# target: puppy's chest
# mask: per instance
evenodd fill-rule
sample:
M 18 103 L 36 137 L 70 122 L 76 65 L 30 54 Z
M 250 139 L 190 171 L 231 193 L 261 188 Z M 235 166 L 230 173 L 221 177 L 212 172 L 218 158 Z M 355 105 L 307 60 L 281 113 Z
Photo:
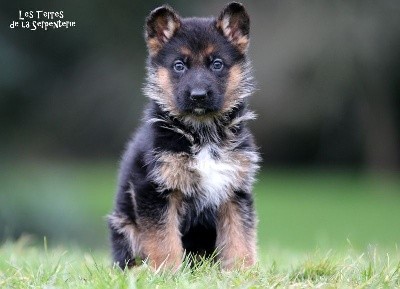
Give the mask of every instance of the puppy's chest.
M 251 179 L 255 169 L 255 161 L 250 152 L 229 150 L 227 147 L 220 147 L 213 145 L 207 145 L 197 149 L 192 154 L 184 153 L 161 153 L 158 157 L 158 171 L 155 177 L 156 181 L 162 189 L 167 189 L 180 191 L 184 196 L 196 198 L 203 205 L 213 205 L 217 206 L 231 195 L 235 190 L 242 189 Z
M 208 146 L 201 149 L 197 154 L 191 157 L 190 165 L 193 172 L 194 177 L 198 178 L 198 189 L 206 192 L 210 196 L 223 194 L 231 188 L 234 187 L 234 182 L 232 177 L 237 174 L 239 169 L 231 153 Z

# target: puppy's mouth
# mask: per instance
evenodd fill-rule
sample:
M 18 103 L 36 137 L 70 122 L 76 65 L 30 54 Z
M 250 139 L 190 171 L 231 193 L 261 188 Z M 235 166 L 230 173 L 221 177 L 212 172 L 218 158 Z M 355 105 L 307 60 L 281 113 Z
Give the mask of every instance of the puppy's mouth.
M 208 100 L 204 98 L 205 99 L 197 100 L 190 99 L 191 105 L 191 110 L 193 114 L 199 115 L 203 115 L 210 111 L 211 107 L 210 106 L 210 100 Z
M 205 102 L 206 101 L 201 102 L 197 102 L 195 103 L 192 101 L 188 101 L 182 111 L 183 112 L 186 114 L 190 114 L 198 116 L 204 116 L 209 114 L 215 112 L 215 108 L 211 105 L 210 104 Z
M 181 113 L 185 115 L 189 115 L 201 117 L 206 117 L 213 116 L 220 111 L 221 107 L 220 103 L 214 99 L 209 98 L 202 100 L 194 100 L 187 97 L 177 97 L 177 102 L 176 104 L 178 109 Z
M 205 117 L 209 117 L 214 115 L 218 112 L 215 110 L 210 108 L 200 107 L 196 106 L 196 107 L 185 110 L 184 113 L 186 115 L 191 115 L 195 117 L 201 117 L 201 118 Z
M 197 104 L 193 106 L 192 107 L 189 111 L 189 113 L 190 113 L 197 116 L 203 116 L 214 115 L 217 111 L 218 113 L 218 108 L 213 106 L 202 104 Z
M 206 113 L 206 109 L 202 108 L 196 108 L 192 111 L 196 114 L 199 115 L 204 115 Z

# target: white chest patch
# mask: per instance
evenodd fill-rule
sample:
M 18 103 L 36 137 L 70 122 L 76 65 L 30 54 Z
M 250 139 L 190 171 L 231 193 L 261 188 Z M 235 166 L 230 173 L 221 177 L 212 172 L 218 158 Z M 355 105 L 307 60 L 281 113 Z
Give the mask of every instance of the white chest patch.
M 193 154 L 183 153 L 162 153 L 156 156 L 157 160 L 157 169 L 152 171 L 151 176 L 158 185 L 160 191 L 167 189 L 178 191 L 187 196 L 194 198 L 199 209 L 208 206 L 218 206 L 226 200 L 233 194 L 235 190 L 244 190 L 248 191 L 253 181 L 254 175 L 257 169 L 258 154 L 256 152 L 232 150 L 226 147 L 221 147 L 208 145 L 201 148 Z
M 205 202 L 218 206 L 222 202 L 227 199 L 232 192 L 233 183 L 235 180 L 235 176 L 237 173 L 237 168 L 234 161 L 230 159 L 219 159 L 213 156 L 211 147 L 205 145 L 194 158 L 194 168 L 200 176 L 200 183 L 199 187 L 205 198 Z

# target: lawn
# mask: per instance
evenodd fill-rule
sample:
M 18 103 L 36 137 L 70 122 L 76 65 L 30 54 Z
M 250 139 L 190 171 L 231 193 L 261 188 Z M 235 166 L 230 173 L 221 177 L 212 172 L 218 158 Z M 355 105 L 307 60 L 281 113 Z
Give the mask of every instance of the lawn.
M 333 252 L 306 254 L 273 252 L 268 261 L 248 270 L 227 272 L 218 269 L 218 263 L 214 264 L 206 260 L 191 267 L 186 262 L 179 271 L 175 273 L 162 271 L 154 274 L 146 265 L 125 271 L 111 266 L 107 254 L 103 251 L 84 251 L 80 248 L 67 248 L 59 247 L 48 249 L 46 245 L 41 246 L 30 246 L 28 238 L 23 238 L 16 242 L 7 242 L 0 247 L 0 288 L 145 288 L 253 288 L 376 288 L 380 287 L 393 288 L 400 288 L 400 255 L 398 251 L 390 253 L 380 252 L 375 248 L 363 254 L 352 252 L 338 254 Z
M 0 248 L 0 288 L 136 288 L 221 288 L 234 287 L 249 288 L 286 287 L 290 285 L 297 287 L 321 286 L 326 287 L 375 287 L 380 286 L 399 287 L 400 253 L 397 247 L 400 239 L 400 174 L 369 174 L 355 171 L 304 169 L 270 169 L 262 172 L 255 187 L 256 202 L 259 219 L 259 240 L 260 262 L 257 268 L 244 272 L 221 272 L 208 262 L 192 269 L 184 268 L 176 274 L 165 273 L 154 275 L 145 266 L 130 272 L 123 272 L 111 267 L 107 245 L 107 233 L 104 216 L 111 210 L 117 165 L 109 162 L 86 163 L 46 162 L 0 164 L 0 234 L 3 240 L 10 239 L 15 241 L 4 241 Z M 19 237 L 19 232 L 25 232 L 31 237 Z M 45 247 L 42 240 L 45 235 L 47 241 Z

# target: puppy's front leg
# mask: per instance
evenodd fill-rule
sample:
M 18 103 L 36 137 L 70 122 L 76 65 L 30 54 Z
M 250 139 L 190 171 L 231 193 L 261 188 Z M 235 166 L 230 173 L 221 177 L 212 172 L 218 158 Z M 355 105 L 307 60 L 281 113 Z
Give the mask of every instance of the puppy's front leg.
M 219 208 L 217 224 L 217 235 L 216 246 L 219 251 L 219 257 L 223 268 L 229 270 L 236 268 L 246 268 L 255 264 L 256 260 L 256 231 L 255 227 L 256 223 L 256 218 L 253 206 L 252 195 L 245 193 L 237 193 L 234 199 L 227 202 Z
M 181 264 L 183 255 L 183 251 L 181 239 L 181 235 L 179 229 L 178 206 L 178 202 L 174 197 L 170 196 L 164 198 L 159 196 L 156 199 L 154 196 L 146 201 L 142 199 L 137 205 L 138 218 L 138 222 L 140 245 L 143 255 L 147 257 L 149 264 L 155 269 L 162 267 L 177 270 Z

